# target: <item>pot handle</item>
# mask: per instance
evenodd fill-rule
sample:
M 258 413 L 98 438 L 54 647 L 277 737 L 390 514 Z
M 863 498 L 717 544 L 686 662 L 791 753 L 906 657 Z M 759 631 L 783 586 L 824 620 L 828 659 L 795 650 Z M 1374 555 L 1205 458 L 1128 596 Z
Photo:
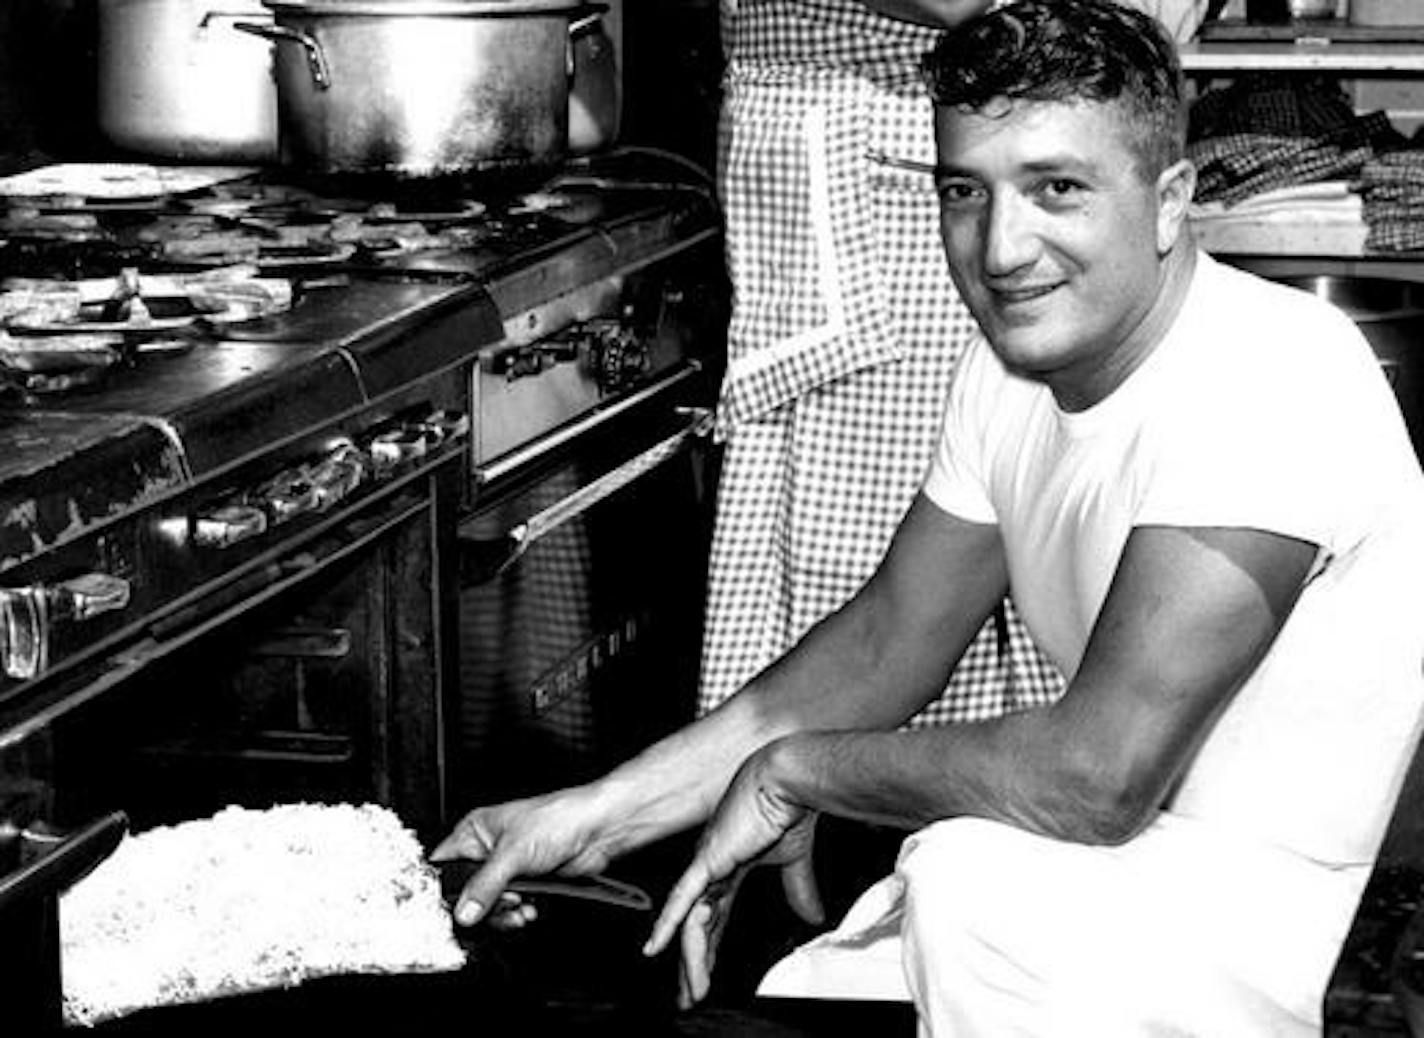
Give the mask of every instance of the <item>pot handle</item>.
M 574 44 L 580 37 L 589 33 L 596 26 L 600 24 L 603 16 L 609 9 L 609 5 L 601 3 L 585 3 L 574 9 L 571 13 L 572 17 L 568 27 L 568 42 L 566 46 L 566 74 L 570 81 L 574 78 L 576 62 Z
M 604 3 L 587 3 L 582 5 L 570 12 L 573 16 L 569 24 L 569 34 L 571 39 L 576 38 L 592 29 L 610 9 L 609 5 Z
M 246 22 L 233 23 L 233 28 L 262 38 L 274 43 L 285 41 L 297 43 L 304 49 L 313 80 L 318 89 L 327 90 L 331 85 L 329 67 L 319 42 L 309 34 L 283 26 Z

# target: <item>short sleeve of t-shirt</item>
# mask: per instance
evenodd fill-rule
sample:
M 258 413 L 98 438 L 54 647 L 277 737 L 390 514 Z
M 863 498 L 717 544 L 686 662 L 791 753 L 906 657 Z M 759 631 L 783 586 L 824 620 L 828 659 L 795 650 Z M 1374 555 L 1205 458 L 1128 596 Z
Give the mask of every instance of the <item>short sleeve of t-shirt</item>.
M 999 391 L 993 387 L 1002 382 L 1004 370 L 981 335 L 976 337 L 963 354 L 953 382 L 943 427 L 923 488 L 924 493 L 941 509 L 968 521 L 994 524 L 996 517 L 985 479 L 985 429 L 979 412 L 988 397 Z
M 1171 332 L 1169 361 L 1156 373 L 1151 418 L 1143 422 L 1141 493 L 1135 518 L 1137 524 L 1257 528 L 1309 541 L 1336 552 L 1345 550 L 1368 524 L 1366 511 L 1384 483 L 1377 468 L 1396 463 L 1396 456 L 1373 445 L 1400 442 L 1377 426 L 1398 419 L 1396 407 L 1368 343 L 1345 313 L 1295 290 L 1254 280 L 1216 265 L 1204 265 L 1201 290 L 1194 293 Z

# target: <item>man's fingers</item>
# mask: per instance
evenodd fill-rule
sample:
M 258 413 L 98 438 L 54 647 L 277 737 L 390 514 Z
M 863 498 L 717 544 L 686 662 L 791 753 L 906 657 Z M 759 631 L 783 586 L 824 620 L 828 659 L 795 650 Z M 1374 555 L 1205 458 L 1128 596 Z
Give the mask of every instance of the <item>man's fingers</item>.
M 488 842 L 478 828 L 466 818 L 461 820 L 452 830 L 428 855 L 429 859 L 436 862 L 452 860 L 462 858 L 480 860 L 488 857 L 491 849 Z
M 715 909 L 705 899 L 697 903 L 688 914 L 681 928 L 681 950 L 678 1005 L 687 1010 L 706 997 L 709 990 L 715 944 L 712 934 Z
M 707 887 L 707 873 L 698 860 L 694 860 L 684 872 L 670 893 L 655 923 L 651 934 L 643 949 L 643 954 L 647 956 L 657 955 L 666 948 L 681 922 L 705 891 Z
M 496 856 L 487 860 L 465 884 L 455 904 L 454 915 L 456 922 L 463 926 L 471 926 L 479 922 L 496 904 L 513 878 L 515 871 L 507 857 Z
M 797 916 L 808 924 L 819 925 L 825 922 L 824 908 L 815 876 L 813 862 L 809 855 L 797 858 L 782 866 L 781 875 L 783 890 L 789 904 Z

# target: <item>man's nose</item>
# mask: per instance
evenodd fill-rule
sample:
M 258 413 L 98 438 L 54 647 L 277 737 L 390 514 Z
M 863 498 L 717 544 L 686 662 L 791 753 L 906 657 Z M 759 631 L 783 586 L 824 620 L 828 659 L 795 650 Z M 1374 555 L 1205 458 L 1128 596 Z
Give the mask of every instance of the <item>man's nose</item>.
M 989 203 L 983 232 L 984 236 L 983 247 L 985 273 L 991 276 L 1005 276 L 1031 264 L 1037 253 L 1038 244 L 1033 225 L 1032 212 L 1022 199 L 1000 196 Z

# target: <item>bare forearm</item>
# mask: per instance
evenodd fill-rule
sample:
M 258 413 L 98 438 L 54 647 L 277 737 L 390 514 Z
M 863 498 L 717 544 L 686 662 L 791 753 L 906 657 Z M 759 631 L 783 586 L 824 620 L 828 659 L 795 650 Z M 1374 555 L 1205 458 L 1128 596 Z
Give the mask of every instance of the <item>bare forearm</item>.
M 1066 752 L 1074 744 L 1051 708 L 989 721 L 909 732 L 840 732 L 801 734 L 784 738 L 765 748 L 767 778 L 786 799 L 809 809 L 910 830 L 946 818 L 968 815 L 1002 821 L 1053 837 L 1091 843 L 1116 843 L 1138 829 L 1156 809 L 1155 803 L 1129 802 L 1118 797 L 1121 787 L 1091 761 Z
M 916 668 L 907 655 L 878 645 L 878 640 L 853 631 L 858 620 L 854 614 L 834 616 L 807 636 L 803 651 L 776 663 L 720 708 L 657 743 L 588 787 L 606 821 L 609 852 L 617 854 L 703 822 L 709 817 L 737 769 L 753 753 L 777 739 L 794 733 L 846 728 L 891 728 L 902 722 L 918 704 L 943 686 L 944 674 L 937 668 Z M 906 698 L 903 690 L 917 684 L 926 692 Z
M 591 786 L 610 825 L 610 844 L 620 851 L 706 821 L 742 762 L 764 746 L 790 734 L 844 729 L 885 730 L 896 728 L 942 691 L 953 666 L 983 622 L 978 613 L 1001 593 L 998 575 L 993 575 L 977 589 L 965 582 L 963 615 L 937 616 L 929 624 L 913 622 L 881 599 L 884 587 L 873 584 L 845 607 L 820 621 L 791 652 L 768 667 L 736 695 L 697 722 L 658 743 Z
M 906 826 L 967 814 L 1007 821 L 1043 834 L 1086 842 L 1116 842 L 1128 838 L 1156 814 L 1236 690 L 1262 659 L 1292 606 L 1316 553 L 1313 544 L 1253 530 L 1147 528 L 1134 532 L 1083 659 L 1064 696 L 1053 705 L 986 721 L 918 732 L 803 734 L 782 739 L 762 752 L 773 793 L 805 808 Z

